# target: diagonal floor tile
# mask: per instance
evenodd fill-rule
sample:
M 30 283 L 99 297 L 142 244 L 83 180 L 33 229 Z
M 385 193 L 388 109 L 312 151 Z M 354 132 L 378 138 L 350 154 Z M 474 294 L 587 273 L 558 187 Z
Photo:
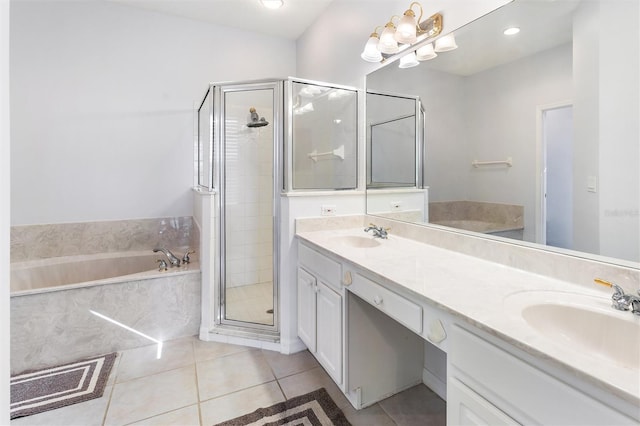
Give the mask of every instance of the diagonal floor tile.
M 270 368 L 261 351 L 247 351 L 198 363 L 196 365 L 200 400 L 203 401 L 253 386 L 275 380 Z
M 287 400 L 297 396 L 302 395 L 317 389 L 324 387 L 332 398 L 338 407 L 342 408 L 350 404 L 342 392 L 321 366 L 311 370 L 286 377 L 278 380 Z
M 348 421 L 354 426 L 395 426 L 396 424 L 385 412 L 380 406 L 379 404 L 375 404 L 366 408 L 359 410 L 357 410 L 349 404 L 342 409 Z
M 287 376 L 316 368 L 320 366 L 316 359 L 315 359 L 308 350 L 288 355 L 283 354 L 273 351 L 263 350 L 266 360 L 271 367 L 275 376 L 279 379 Z
M 200 422 L 198 405 L 191 405 L 177 410 L 137 422 L 130 425 L 133 426 L 140 426 L 144 425 L 153 426 L 200 426 Z
M 379 404 L 390 417 L 400 426 L 424 425 L 427 426 L 442 426 L 446 425 L 446 402 L 425 385 L 420 384 L 379 402 Z
M 115 385 L 108 411 L 105 425 L 123 425 L 138 421 L 197 403 L 197 396 L 195 372 L 194 366 L 189 366 L 121 383 Z
M 192 338 L 187 338 L 166 342 L 162 345 L 159 353 L 157 344 L 123 351 L 120 358 L 117 375 L 116 382 L 120 383 L 137 378 L 190 365 L 194 363 L 193 343 L 196 340 Z
M 285 400 L 285 399 L 276 381 L 267 383 L 246 389 L 217 398 L 200 403 L 203 425 L 212 425 L 238 417 L 252 412 L 259 408 L 263 408 L 268 407 Z
M 231 354 L 253 350 L 256 350 L 253 348 L 232 344 L 217 342 L 210 342 L 198 340 L 195 340 L 194 345 L 194 353 L 196 362 L 199 362 L 221 357 Z

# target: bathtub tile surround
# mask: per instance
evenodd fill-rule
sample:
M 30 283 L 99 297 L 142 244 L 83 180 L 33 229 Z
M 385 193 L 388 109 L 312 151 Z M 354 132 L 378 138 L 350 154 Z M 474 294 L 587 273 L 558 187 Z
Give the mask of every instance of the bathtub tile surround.
M 417 395 L 426 396 L 430 402 L 438 398 L 424 386 L 418 386 L 393 397 L 384 409 L 381 403 L 359 411 L 353 409 L 330 378 L 307 351 L 292 355 L 228 344 L 202 341 L 189 337 L 166 342 L 161 359 L 157 359 L 155 345 L 120 352 L 102 398 L 11 421 L 11 426 L 36 425 L 63 425 L 81 424 L 85 426 L 136 424 L 171 424 L 209 426 L 249 413 L 260 407 L 266 407 L 322 387 L 326 388 L 336 403 L 353 425 L 395 425 L 428 424 L 414 412 L 413 422 L 403 422 L 402 416 L 409 412 Z M 237 359 L 243 360 L 244 384 L 240 389 L 232 378 L 237 372 Z M 199 387 L 207 389 L 206 383 L 219 378 L 214 398 L 199 391 Z M 147 365 L 144 371 L 138 370 L 139 365 Z M 137 370 L 143 375 L 130 375 Z
M 192 217 L 165 218 L 60 224 L 15 226 L 11 228 L 12 291 L 11 304 L 11 373 L 15 374 L 30 369 L 37 369 L 72 361 L 90 356 L 146 345 L 153 339 L 161 341 L 197 334 L 200 323 L 201 279 L 197 252 L 188 268 L 172 268 L 167 272 L 158 272 L 155 260 L 164 256 L 151 250 L 158 246 L 169 248 L 182 258 L 180 250 L 199 247 L 199 229 Z M 49 264 L 67 260 L 78 260 L 85 263 L 70 264 L 72 272 L 92 272 L 86 278 L 67 281 L 68 273 Z M 118 269 L 110 257 L 119 255 L 125 261 L 135 261 L 140 254 L 149 254 L 142 259 L 149 268 L 141 272 L 137 264 L 128 269 Z M 117 269 L 121 276 L 95 276 L 98 266 Z M 39 266 L 45 281 L 39 282 L 27 275 L 41 262 L 47 263 Z M 31 280 L 20 289 L 18 278 Z M 99 263 L 88 263 L 88 259 L 99 256 Z M 54 280 L 56 274 L 60 275 L 60 283 Z
M 11 226 L 10 248 L 11 262 L 23 261 L 53 257 L 124 251 L 150 250 L 157 246 L 162 246 L 172 249 L 180 247 L 199 248 L 199 232 L 196 224 L 192 217 L 166 217 L 162 218 L 92 222 L 29 225 Z
M 180 337 L 197 335 L 200 324 L 200 273 L 195 270 L 191 273 L 169 274 L 163 277 L 35 294 L 12 297 L 10 322 L 11 330 L 11 373 L 15 374 L 23 371 L 56 365 L 99 354 L 148 345 L 151 341 L 135 332 L 142 333 L 156 340 L 163 341 Z M 130 330 L 104 318 L 105 317 L 131 328 Z M 104 316 L 96 316 L 92 311 Z

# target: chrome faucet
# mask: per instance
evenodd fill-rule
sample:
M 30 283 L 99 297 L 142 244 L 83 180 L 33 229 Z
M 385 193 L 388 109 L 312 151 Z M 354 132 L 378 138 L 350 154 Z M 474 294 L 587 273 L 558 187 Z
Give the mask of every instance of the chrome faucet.
M 194 254 L 195 252 L 195 250 L 187 250 L 183 256 L 182 259 L 182 263 L 185 264 L 189 264 L 191 260 L 190 259 L 190 254 Z
M 385 228 L 387 229 L 374 225 L 376 224 L 370 223 L 368 227 L 363 230 L 366 232 L 373 231 L 373 237 L 376 238 L 387 239 L 388 235 L 388 231 L 390 231 L 390 228 Z
M 153 252 L 161 252 L 165 254 L 171 265 L 171 267 L 179 267 L 180 265 L 180 259 L 175 256 L 171 251 L 165 248 L 159 247 L 153 249 Z
M 614 292 L 611 298 L 612 302 L 612 307 L 617 310 L 624 311 L 630 311 L 635 315 L 640 316 L 640 290 L 638 290 L 638 296 L 631 294 L 625 294 L 624 290 L 619 286 L 617 285 L 599 278 L 593 280 L 598 284 L 610 287 L 614 289 Z

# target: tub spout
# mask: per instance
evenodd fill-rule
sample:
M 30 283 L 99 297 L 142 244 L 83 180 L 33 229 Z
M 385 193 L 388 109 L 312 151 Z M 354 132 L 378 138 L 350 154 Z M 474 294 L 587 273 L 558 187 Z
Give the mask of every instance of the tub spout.
M 180 259 L 179 259 L 169 250 L 165 248 L 158 247 L 153 249 L 153 252 L 161 252 L 165 254 L 169 261 L 169 262 L 173 268 L 173 266 L 179 267 L 180 265 Z

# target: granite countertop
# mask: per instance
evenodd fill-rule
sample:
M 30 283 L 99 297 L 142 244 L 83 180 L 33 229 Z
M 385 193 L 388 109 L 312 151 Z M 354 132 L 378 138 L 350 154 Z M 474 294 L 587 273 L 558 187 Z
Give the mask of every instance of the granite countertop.
M 402 288 L 404 292 L 415 295 L 416 299 L 437 306 L 459 319 L 494 335 L 539 359 L 550 362 L 591 383 L 602 389 L 636 405 L 640 404 L 640 360 L 635 368 L 617 364 L 592 350 L 576 347 L 567 341 L 563 341 L 544 335 L 527 324 L 516 309 L 526 299 L 536 300 L 541 295 L 550 295 L 570 300 L 574 297 L 588 300 L 591 304 L 613 316 L 620 315 L 626 320 L 640 322 L 640 318 L 628 312 L 615 311 L 610 306 L 610 294 L 607 289 L 591 288 L 524 271 L 406 238 L 392 235 L 386 240 L 375 240 L 381 243 L 373 248 L 359 248 L 346 244 L 339 238 L 345 236 L 367 237 L 359 227 L 351 229 L 299 232 L 295 233 L 299 238 L 318 248 L 326 250 Z M 635 336 L 627 336 L 628 345 L 640 345 L 640 340 Z

